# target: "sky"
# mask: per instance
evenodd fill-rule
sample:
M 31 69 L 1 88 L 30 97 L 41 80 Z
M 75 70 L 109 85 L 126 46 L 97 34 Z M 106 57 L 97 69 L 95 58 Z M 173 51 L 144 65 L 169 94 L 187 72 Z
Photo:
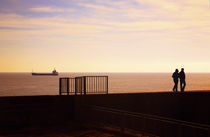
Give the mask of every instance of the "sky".
M 210 72 L 210 0 L 112 0 L 0 0 L 0 72 L 31 72 L 32 70 L 38 72 L 47 72 L 55 68 L 60 72 L 172 72 L 177 68 L 179 69 L 184 67 L 186 72 Z

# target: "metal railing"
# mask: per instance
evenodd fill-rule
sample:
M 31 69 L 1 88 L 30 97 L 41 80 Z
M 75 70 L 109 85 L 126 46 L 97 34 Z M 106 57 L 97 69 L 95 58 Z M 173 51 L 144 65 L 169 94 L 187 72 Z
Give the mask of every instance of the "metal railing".
M 75 92 L 75 78 L 60 78 L 59 81 L 59 94 L 62 95 L 60 94 L 65 94 L 69 95 L 70 94 L 74 94 Z
M 71 94 L 75 94 L 75 95 L 79 94 L 83 95 L 82 94 L 86 95 L 87 94 L 104 94 L 102 93 L 108 94 L 108 76 L 80 76 L 82 77 L 68 78 L 60 78 L 59 81 L 59 93 L 60 95 L 65 94 L 69 95 Z

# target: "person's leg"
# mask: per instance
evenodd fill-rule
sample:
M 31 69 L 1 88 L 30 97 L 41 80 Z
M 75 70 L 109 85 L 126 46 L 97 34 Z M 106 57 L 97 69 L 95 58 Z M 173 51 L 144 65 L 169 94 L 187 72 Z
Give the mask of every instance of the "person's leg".
M 182 93 L 182 81 L 180 79 L 180 90 Z
M 176 81 L 174 80 L 173 79 L 174 84 L 173 88 L 173 92 L 175 92 L 176 85 Z
M 178 83 L 179 82 L 175 82 L 175 92 L 179 91 L 177 90 L 178 84 Z
M 186 85 L 185 79 L 183 82 L 183 88 L 182 86 L 183 89 L 183 93 Z
M 175 84 L 174 82 L 173 92 L 175 92 Z
M 174 80 L 173 92 L 175 92 L 176 86 L 176 82 Z

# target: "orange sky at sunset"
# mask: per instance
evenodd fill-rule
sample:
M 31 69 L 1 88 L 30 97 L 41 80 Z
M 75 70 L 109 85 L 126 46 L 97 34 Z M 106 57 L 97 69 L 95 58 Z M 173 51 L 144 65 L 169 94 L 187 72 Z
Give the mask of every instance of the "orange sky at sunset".
M 32 70 L 43 72 L 51 71 L 54 67 L 60 72 L 172 72 L 176 68 L 184 67 L 187 72 L 210 72 L 210 7 L 209 0 L 127 0 L 44 0 L 46 1 L 38 0 L 0 0 L 0 72 L 31 72 Z

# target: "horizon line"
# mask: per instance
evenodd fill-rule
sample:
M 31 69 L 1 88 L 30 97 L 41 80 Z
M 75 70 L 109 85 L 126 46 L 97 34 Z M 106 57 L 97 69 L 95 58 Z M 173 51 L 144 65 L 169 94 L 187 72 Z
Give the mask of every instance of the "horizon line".
M 101 72 L 103 71 L 99 72 L 81 72 L 77 71 L 79 72 L 57 72 L 60 73 L 172 73 L 175 71 L 167 72 Z M 15 72 L 0 72 L 1 73 L 33 73 L 31 72 L 17 72 L 13 71 Z M 210 73 L 210 72 L 189 72 L 185 71 L 185 73 Z

